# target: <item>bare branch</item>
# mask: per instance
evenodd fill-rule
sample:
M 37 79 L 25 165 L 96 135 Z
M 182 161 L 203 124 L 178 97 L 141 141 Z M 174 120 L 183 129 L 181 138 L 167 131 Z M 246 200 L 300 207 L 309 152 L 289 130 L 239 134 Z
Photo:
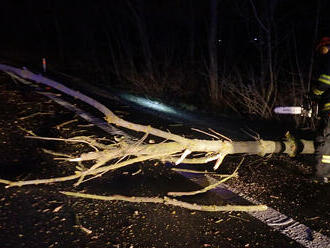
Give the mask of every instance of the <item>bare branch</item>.
M 183 163 L 198 164 L 204 164 L 212 161 L 216 161 L 214 168 L 216 170 L 228 154 L 257 154 L 261 156 L 268 154 L 282 152 L 291 155 L 296 153 L 298 145 L 298 141 L 291 139 L 279 142 L 258 139 L 257 141 L 234 141 L 210 129 L 209 130 L 218 136 L 207 134 L 218 140 L 212 140 L 190 139 L 165 131 L 151 127 L 130 122 L 122 119 L 115 114 L 105 106 L 97 101 L 79 92 L 70 89 L 56 82 L 35 74 L 27 70 L 22 70 L 0 64 L 0 69 L 5 71 L 16 79 L 24 83 L 30 83 L 21 77 L 47 85 L 67 94 L 77 99 L 81 100 L 97 109 L 104 114 L 107 121 L 109 123 L 138 132 L 144 133 L 143 137 L 137 141 L 132 138 L 118 129 L 109 131 L 112 135 L 123 135 L 123 138 L 114 137 L 113 144 L 107 145 L 101 143 L 92 137 L 87 137 L 81 136 L 68 139 L 39 137 L 31 131 L 20 128 L 33 136 L 27 138 L 86 143 L 95 151 L 80 154 L 76 159 L 59 153 L 53 153 L 53 155 L 60 155 L 71 162 L 77 163 L 77 171 L 72 175 L 54 178 L 19 181 L 15 182 L 7 180 L 0 179 L 0 183 L 5 184 L 9 187 L 38 184 L 46 184 L 73 180 L 77 179 L 75 186 L 92 179 L 99 177 L 108 172 L 133 164 L 149 160 L 168 161 L 177 164 Z M 161 198 L 130 197 L 122 196 L 97 196 L 86 194 L 67 192 L 62 193 L 73 196 L 104 200 L 120 200 L 132 202 L 150 202 L 183 207 L 194 210 L 205 211 L 248 211 L 265 210 L 267 206 L 209 206 L 199 205 L 178 201 L 167 197 Z M 222 183 L 237 175 L 237 171 L 243 160 L 231 175 L 221 175 L 224 177 L 216 183 L 210 185 L 200 190 L 189 192 L 168 192 L 169 195 L 176 196 L 193 195 L 206 192 L 216 187 Z M 300 140 L 299 142 L 303 147 L 302 153 L 314 153 L 314 148 L 313 141 Z M 149 134 L 166 140 L 158 144 L 153 142 L 148 144 L 144 143 Z M 85 161 L 90 161 L 86 167 L 83 163 Z M 226 139 L 221 141 L 219 137 Z
M 203 193 L 204 193 L 215 188 L 221 184 L 225 182 L 231 178 L 237 176 L 237 172 L 242 163 L 243 163 L 244 159 L 245 158 L 243 158 L 233 173 L 227 177 L 215 183 L 204 188 L 200 190 L 189 192 L 168 192 L 168 195 L 173 196 L 189 196 L 198 194 Z
M 269 32 L 269 28 L 268 30 L 265 25 L 263 23 L 259 17 L 259 15 L 258 14 L 254 3 L 253 0 L 250 0 L 250 3 L 255 17 L 261 28 L 267 33 Z
M 267 210 L 267 206 L 265 205 L 243 206 L 245 205 L 227 205 L 223 206 L 211 205 L 201 205 L 189 203 L 166 197 L 162 198 L 158 197 L 135 197 L 137 196 L 130 197 L 121 195 L 105 196 L 88 194 L 72 192 L 67 192 L 61 191 L 63 192 L 59 192 L 68 196 L 78 197 L 90 199 L 109 201 L 123 201 L 137 203 L 155 203 L 169 205 L 176 206 L 184 208 L 191 210 L 202 211 L 214 212 L 227 211 L 262 211 Z

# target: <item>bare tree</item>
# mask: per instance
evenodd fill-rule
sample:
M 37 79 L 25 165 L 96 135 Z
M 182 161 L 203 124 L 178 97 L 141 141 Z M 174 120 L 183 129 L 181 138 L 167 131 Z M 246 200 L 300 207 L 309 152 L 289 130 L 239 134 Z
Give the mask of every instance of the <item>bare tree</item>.
M 321 4 L 321 0 L 318 0 L 317 3 L 315 18 L 314 36 L 313 39 L 313 45 L 316 43 L 317 35 L 318 37 L 319 25 L 320 18 Z M 308 83 L 307 87 L 308 91 L 310 90 L 310 86 L 312 77 L 314 61 L 314 57 L 315 53 L 314 46 L 313 47 L 312 45 L 311 53 L 310 64 L 308 76 Z
M 211 100 L 214 104 L 218 102 L 219 94 L 218 70 L 218 66 L 217 45 L 216 40 L 217 40 L 218 18 L 218 0 L 210 0 L 210 17 L 209 30 L 208 41 L 209 63 L 208 70 L 209 78 L 209 92 Z
M 195 22 L 195 17 L 193 1 L 189 1 L 189 59 L 191 63 L 193 63 L 195 59 Z
M 267 107 L 272 108 L 275 102 L 277 90 L 276 85 L 277 84 L 274 71 L 273 62 L 273 36 L 272 38 L 273 30 L 273 20 L 276 7 L 278 1 L 276 0 L 270 1 L 267 5 L 264 10 L 266 14 L 265 21 L 260 18 L 253 0 L 250 0 L 251 7 L 256 20 L 259 25 L 261 31 L 265 34 L 266 40 L 266 45 L 267 49 L 266 49 L 269 80 L 268 89 L 267 87 L 265 98 L 267 105 L 264 106 L 263 113 L 267 112 Z
M 127 4 L 130 10 L 133 15 L 135 24 L 136 24 L 137 29 L 139 38 L 140 38 L 140 42 L 143 53 L 144 58 L 146 65 L 147 72 L 148 72 L 150 77 L 153 78 L 153 77 L 152 54 L 150 46 L 149 35 L 147 31 L 145 18 L 144 15 L 144 5 L 143 1 L 136 1 L 134 5 L 131 0 L 127 0 Z
M 60 59 L 61 59 L 63 62 L 65 58 L 64 47 L 64 43 L 63 39 L 62 28 L 60 22 L 60 15 L 52 4 L 50 0 L 46 3 L 48 3 L 48 7 L 50 12 L 51 12 L 51 17 L 52 17 L 55 30 L 56 33 L 57 45 L 58 50 Z

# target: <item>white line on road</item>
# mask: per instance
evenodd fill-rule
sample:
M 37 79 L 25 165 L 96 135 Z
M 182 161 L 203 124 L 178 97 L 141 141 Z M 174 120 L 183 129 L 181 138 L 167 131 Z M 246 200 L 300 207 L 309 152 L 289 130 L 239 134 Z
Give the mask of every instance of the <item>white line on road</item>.
M 330 238 L 318 232 L 314 231 L 307 226 L 289 217 L 270 207 L 264 211 L 250 212 L 246 212 L 266 224 L 270 227 L 280 232 L 291 239 L 308 248 L 330 248 Z M 223 199 L 230 202 L 236 202 L 244 199 L 254 204 L 260 204 L 259 202 L 243 194 L 237 190 L 225 184 L 221 184 L 221 185 L 214 189 L 212 191 L 219 195 Z M 204 187 L 206 179 L 211 185 L 219 181 L 218 180 L 209 175 L 197 176 L 195 174 L 184 172 L 180 172 L 178 173 L 198 184 Z

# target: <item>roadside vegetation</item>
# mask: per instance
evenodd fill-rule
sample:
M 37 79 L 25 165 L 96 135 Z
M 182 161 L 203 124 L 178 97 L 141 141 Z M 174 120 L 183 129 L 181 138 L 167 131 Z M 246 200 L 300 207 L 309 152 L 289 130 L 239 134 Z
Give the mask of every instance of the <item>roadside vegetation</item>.
M 280 117 L 273 115 L 273 107 L 280 105 L 301 105 L 304 96 L 309 90 L 312 79 L 314 62 L 314 53 L 313 48 L 320 33 L 320 22 L 325 14 L 322 10 L 325 3 L 318 1 L 310 3 L 308 14 L 304 8 L 274 0 L 271 4 L 251 0 L 231 1 L 222 1 L 210 0 L 201 5 L 188 0 L 182 7 L 177 1 L 168 7 L 165 3 L 155 5 L 148 1 L 125 0 L 113 5 L 104 0 L 94 4 L 85 3 L 89 8 L 77 8 L 73 21 L 70 12 L 50 3 L 44 6 L 45 11 L 40 17 L 43 21 L 39 22 L 31 3 L 21 3 L 26 10 L 27 17 L 25 21 L 31 24 L 26 31 L 40 38 L 22 41 L 16 35 L 7 37 L 12 40 L 11 47 L 5 46 L 4 57 L 23 62 L 28 66 L 33 65 L 41 70 L 41 59 L 46 57 L 49 71 L 64 72 L 103 86 L 119 88 L 172 103 L 183 103 L 184 107 L 194 106 L 200 110 L 239 115 L 245 118 L 262 119 L 276 119 Z M 299 125 L 306 125 L 305 119 L 293 117 L 289 119 Z M 296 15 L 302 15 L 299 20 L 292 17 Z M 9 33 L 14 31 L 7 27 Z M 306 16 L 310 22 L 304 21 Z

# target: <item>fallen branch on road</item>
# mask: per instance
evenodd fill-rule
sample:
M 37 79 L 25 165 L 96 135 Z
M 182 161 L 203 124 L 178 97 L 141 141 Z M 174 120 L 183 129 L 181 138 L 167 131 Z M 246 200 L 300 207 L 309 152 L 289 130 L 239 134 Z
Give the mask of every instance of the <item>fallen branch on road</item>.
M 243 212 L 252 211 L 262 211 L 267 210 L 267 205 L 256 205 L 252 206 L 238 205 L 227 205 L 223 206 L 211 205 L 199 205 L 194 203 L 190 203 L 177 200 L 172 198 L 166 197 L 161 198 L 159 197 L 137 197 L 135 196 L 131 197 L 120 195 L 107 196 L 88 194 L 73 192 L 59 192 L 68 196 L 84 198 L 97 200 L 110 201 L 122 201 L 138 203 L 155 203 L 169 205 L 176 206 L 184 208 L 191 210 L 202 211 L 214 212 L 225 211 L 245 211 Z
M 125 128 L 135 132 L 144 134 L 142 138 L 136 141 L 132 136 L 124 135 L 120 138 L 114 137 L 113 144 L 108 145 L 98 142 L 95 138 L 81 136 L 68 139 L 56 138 L 38 137 L 32 132 L 26 131 L 32 134 L 29 138 L 61 141 L 87 143 L 94 151 L 83 153 L 76 157 L 68 156 L 65 158 L 68 162 L 81 164 L 87 161 L 92 162 L 92 165 L 77 166 L 75 174 L 62 177 L 12 182 L 7 180 L 0 180 L 0 183 L 8 184 L 6 187 L 54 183 L 72 180 L 78 180 L 74 185 L 77 186 L 84 182 L 100 177 L 106 173 L 136 163 L 153 160 L 174 162 L 177 165 L 182 163 L 191 164 L 205 164 L 214 161 L 214 169 L 217 170 L 228 154 L 246 154 L 250 155 L 255 154 L 262 156 L 273 153 L 285 153 L 292 156 L 298 151 L 298 147 L 302 148 L 300 153 L 314 153 L 314 146 L 312 141 L 303 140 L 297 141 L 290 139 L 283 141 L 268 141 L 260 139 L 255 141 L 234 141 L 215 132 L 219 136 L 211 135 L 217 140 L 191 139 L 146 125 L 139 124 L 127 121 L 119 117 L 101 103 L 77 91 L 70 89 L 59 83 L 35 74 L 27 70 L 22 70 L 6 66 L 0 65 L 0 69 L 4 70 L 12 77 L 25 84 L 30 80 L 52 87 L 92 106 L 103 113 L 107 122 L 120 128 Z M 176 196 L 187 195 L 192 195 L 206 192 L 211 189 L 237 175 L 237 170 L 215 184 L 194 192 L 172 192 L 171 194 Z M 174 205 L 179 202 L 167 198 L 152 198 L 158 203 Z M 147 138 L 152 135 L 164 140 L 157 143 L 147 143 Z M 229 206 L 225 208 L 218 207 L 214 208 L 205 206 L 205 209 L 219 209 L 211 211 L 230 211 Z M 182 205 L 193 208 L 187 203 L 182 203 Z M 230 206 L 232 211 L 236 206 Z M 194 157 L 197 153 L 199 157 Z
M 242 163 L 243 163 L 244 159 L 245 158 L 243 158 L 240 163 L 235 170 L 231 175 L 227 176 L 221 180 L 220 180 L 215 183 L 203 188 L 203 189 L 195 191 L 189 192 L 168 192 L 168 195 L 173 196 L 189 196 L 198 194 L 207 192 L 208 191 L 214 189 L 221 184 L 229 180 L 230 178 L 238 176 L 238 174 L 237 172 Z

